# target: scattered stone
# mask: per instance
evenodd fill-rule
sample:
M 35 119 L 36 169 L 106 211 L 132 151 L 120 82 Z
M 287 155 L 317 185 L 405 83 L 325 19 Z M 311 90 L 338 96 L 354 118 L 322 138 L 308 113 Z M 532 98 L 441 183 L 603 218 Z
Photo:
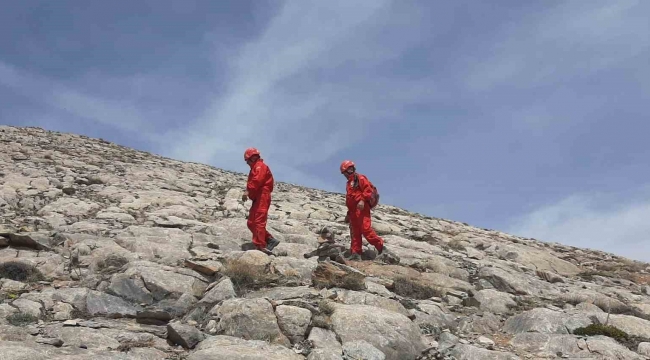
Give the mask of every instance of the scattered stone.
M 347 342 L 343 344 L 343 355 L 344 359 L 373 360 L 385 360 L 386 358 L 385 354 L 376 348 L 371 344 L 362 340 L 358 341 Z
M 179 322 L 172 322 L 167 325 L 168 339 L 175 344 L 180 345 L 187 349 L 192 349 L 199 343 L 204 340 L 204 335 L 197 329 L 193 326 L 183 324 Z
M 61 339 L 51 338 L 47 338 L 38 337 L 35 341 L 40 344 L 50 345 L 53 346 L 57 347 L 61 347 L 64 343 Z
M 225 277 L 215 286 L 207 292 L 199 302 L 199 303 L 206 304 L 214 305 L 228 299 L 238 297 L 234 289 L 234 286 L 230 278 Z

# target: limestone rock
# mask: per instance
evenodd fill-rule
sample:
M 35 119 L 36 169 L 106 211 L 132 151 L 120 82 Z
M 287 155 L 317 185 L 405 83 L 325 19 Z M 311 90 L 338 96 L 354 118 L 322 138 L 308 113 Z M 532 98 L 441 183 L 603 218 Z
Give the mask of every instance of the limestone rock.
M 283 335 L 279 327 L 278 322 L 271 303 L 264 299 L 228 299 L 211 311 L 219 320 L 217 327 L 218 333 L 230 336 L 253 340 L 269 340 L 273 343 L 290 346 L 290 342 L 285 335 Z
M 370 306 L 360 305 L 338 305 L 331 318 L 334 331 L 341 339 L 343 343 L 362 340 L 370 343 L 385 354 L 387 360 L 414 360 L 424 348 L 419 328 L 405 316 L 397 313 Z
M 207 292 L 199 302 L 201 303 L 213 305 L 225 300 L 237 297 L 232 281 L 226 277 L 220 281 L 217 285 Z
M 184 348 L 191 349 L 195 347 L 199 343 L 204 340 L 204 335 L 197 329 L 193 326 L 188 325 L 177 322 L 172 322 L 167 325 L 167 331 L 169 340 L 175 344 L 183 346 Z
M 275 309 L 278 321 L 278 324 L 281 330 L 289 339 L 293 344 L 298 343 L 304 340 L 308 326 L 310 324 L 312 315 L 310 311 L 306 309 L 293 306 L 280 305 Z
M 264 341 L 254 340 L 246 340 L 235 337 L 225 336 L 215 336 L 206 339 L 197 346 L 196 351 L 187 358 L 189 360 L 302 360 L 305 358 L 285 347 L 278 345 L 270 344 Z

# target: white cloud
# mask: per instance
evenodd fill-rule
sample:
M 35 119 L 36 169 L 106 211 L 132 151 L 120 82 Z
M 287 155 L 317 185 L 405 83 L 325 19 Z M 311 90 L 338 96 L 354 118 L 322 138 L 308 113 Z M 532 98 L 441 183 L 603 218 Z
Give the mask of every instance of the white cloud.
M 583 248 L 598 249 L 637 260 L 650 261 L 650 198 L 645 198 L 616 205 L 611 204 L 612 199 L 607 199 L 601 195 L 574 195 L 553 204 L 545 206 L 515 220 L 506 231 L 520 236 L 531 237 L 544 241 L 556 242 Z
M 390 74 L 381 74 L 377 68 L 398 57 L 422 39 L 417 34 L 419 21 L 426 20 L 406 7 L 399 13 L 394 12 L 389 1 L 337 1 L 317 2 L 287 1 L 259 38 L 244 45 L 230 63 L 230 83 L 214 85 L 228 89 L 224 95 L 214 100 L 201 117 L 189 125 L 186 133 L 171 133 L 161 141 L 172 145 L 168 152 L 173 157 L 215 164 L 220 167 L 241 168 L 243 150 L 250 146 L 258 147 L 267 158 L 277 159 L 277 165 L 293 169 L 290 173 L 298 174 L 299 166 L 324 161 L 339 151 L 363 139 L 372 123 L 400 120 L 396 115 L 404 105 L 432 97 L 436 92 L 429 79 L 404 80 Z M 296 182 L 305 178 L 291 178 Z
M 65 121 L 66 116 L 72 115 L 125 131 L 134 132 L 144 131 L 146 138 L 146 130 L 152 127 L 147 122 L 147 114 L 130 102 L 113 100 L 87 93 L 56 80 L 41 76 L 37 76 L 0 61 L 0 85 L 7 87 L 18 93 L 49 107 L 48 112 L 44 115 L 53 123 Z M 53 111 L 64 112 L 57 117 Z
M 649 49 L 650 45 L 650 24 L 647 20 L 647 14 L 650 9 L 649 2 L 636 0 L 622 0 L 614 2 L 603 0 L 596 0 L 587 2 L 564 2 L 538 13 L 533 13 L 503 27 L 489 42 L 490 46 L 480 50 L 490 54 L 483 60 L 473 66 L 465 80 L 468 89 L 482 91 L 501 85 L 528 88 L 545 83 L 565 82 L 570 79 L 616 66 L 633 59 Z

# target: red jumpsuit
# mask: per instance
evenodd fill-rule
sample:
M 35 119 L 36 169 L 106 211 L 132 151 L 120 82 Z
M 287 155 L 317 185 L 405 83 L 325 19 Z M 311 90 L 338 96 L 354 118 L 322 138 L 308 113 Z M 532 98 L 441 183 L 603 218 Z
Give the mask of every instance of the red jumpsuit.
M 253 203 L 249 211 L 249 215 L 247 225 L 252 234 L 252 241 L 258 249 L 266 247 L 268 239 L 273 237 L 266 229 L 268 212 L 271 202 L 271 195 L 274 185 L 274 178 L 268 166 L 264 163 L 262 158 L 251 164 L 251 170 L 248 177 L 247 186 L 248 195 Z
M 371 227 L 371 222 L 370 207 L 368 203 L 373 191 L 366 176 L 356 173 L 349 177 L 346 189 L 346 201 L 352 234 L 351 245 L 351 254 L 362 254 L 362 236 L 380 252 L 383 248 L 383 241 Z M 365 203 L 363 210 L 358 210 L 357 205 L 363 199 Z M 355 178 L 355 174 L 358 178 L 358 183 L 356 187 L 354 186 Z

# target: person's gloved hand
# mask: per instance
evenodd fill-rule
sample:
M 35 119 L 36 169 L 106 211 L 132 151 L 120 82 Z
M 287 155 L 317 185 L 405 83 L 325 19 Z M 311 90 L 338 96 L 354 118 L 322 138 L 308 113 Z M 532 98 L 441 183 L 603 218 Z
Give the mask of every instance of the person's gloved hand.
M 365 205 L 365 203 L 362 199 L 357 205 L 357 207 L 359 210 L 363 210 Z
M 243 195 L 242 196 L 242 201 L 245 202 L 247 201 L 249 197 L 248 196 L 248 191 L 244 191 Z

